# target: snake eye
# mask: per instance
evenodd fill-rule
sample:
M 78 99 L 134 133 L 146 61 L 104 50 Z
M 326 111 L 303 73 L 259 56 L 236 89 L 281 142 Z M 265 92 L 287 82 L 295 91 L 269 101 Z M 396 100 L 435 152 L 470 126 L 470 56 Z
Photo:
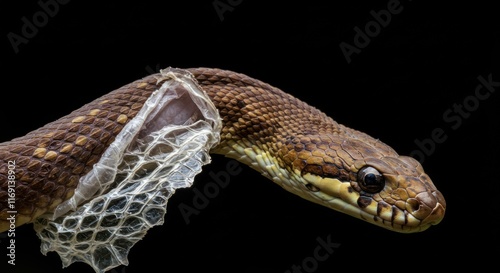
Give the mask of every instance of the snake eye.
M 378 170 L 372 167 L 368 166 L 361 168 L 358 173 L 358 177 L 357 177 L 359 185 L 363 191 L 367 192 L 368 193 L 377 193 L 379 192 L 384 188 L 385 184 L 385 180 Z

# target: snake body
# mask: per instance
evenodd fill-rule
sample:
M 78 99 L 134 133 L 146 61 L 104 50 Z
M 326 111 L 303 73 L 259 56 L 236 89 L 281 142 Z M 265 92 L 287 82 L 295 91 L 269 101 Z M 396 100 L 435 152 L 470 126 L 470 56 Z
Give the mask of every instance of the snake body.
M 319 110 L 270 85 L 242 74 L 224 70 L 208 68 L 193 68 L 188 70 L 217 107 L 223 122 L 220 142 L 211 152 L 234 158 L 252 167 L 285 189 L 306 199 L 364 220 L 382 227 L 400 232 L 410 232 L 421 231 L 440 222 L 444 215 L 446 204 L 444 199 L 417 161 L 412 158 L 398 155 L 391 147 L 363 133 L 339 124 Z M 16 212 L 16 226 L 32 222 L 43 214 L 52 212 L 56 206 L 72 196 L 81 177 L 88 173 L 127 122 L 134 118 L 148 98 L 161 84 L 153 74 L 111 92 L 85 105 L 81 108 L 24 136 L 0 144 L 0 232 L 9 230 L 9 198 L 15 190 Z M 9 164 L 15 162 L 15 173 L 9 173 Z M 14 190 L 11 185 L 13 179 L 16 183 Z

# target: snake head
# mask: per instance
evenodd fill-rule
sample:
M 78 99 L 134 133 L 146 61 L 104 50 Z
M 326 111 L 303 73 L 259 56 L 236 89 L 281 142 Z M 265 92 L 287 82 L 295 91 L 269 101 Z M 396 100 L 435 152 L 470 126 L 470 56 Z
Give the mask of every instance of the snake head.
M 396 157 L 370 158 L 355 162 L 354 167 L 357 171 L 356 179 L 350 181 L 352 192 L 343 198 L 349 198 L 351 204 L 355 201 L 360 211 L 360 218 L 378 225 L 402 232 L 422 231 L 433 225 L 438 224 L 444 217 L 446 205 L 443 195 L 439 192 L 423 169 L 420 163 L 411 157 L 400 156 Z
M 306 199 L 390 230 L 406 233 L 422 231 L 440 222 L 444 216 L 446 204 L 443 196 L 437 189 L 418 161 L 410 157 L 400 156 L 389 146 L 362 133 L 356 131 L 350 134 L 350 129 L 346 128 L 347 133 L 341 137 L 330 134 L 326 134 L 315 136 L 302 136 L 297 140 L 290 141 L 285 149 L 284 161 L 290 163 L 300 186 L 296 187 L 286 183 L 282 186 Z

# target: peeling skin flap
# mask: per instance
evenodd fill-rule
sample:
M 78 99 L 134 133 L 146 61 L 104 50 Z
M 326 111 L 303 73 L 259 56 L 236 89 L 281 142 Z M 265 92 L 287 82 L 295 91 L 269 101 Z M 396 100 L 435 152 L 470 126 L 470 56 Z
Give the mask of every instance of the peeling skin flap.
M 165 81 L 160 88 L 154 92 L 134 119 L 127 124 L 88 174 L 81 179 L 73 197 L 57 207 L 55 213 L 39 219 L 35 223 L 35 229 L 41 241 L 41 250 L 43 254 L 55 250 L 61 258 L 64 268 L 77 261 L 88 263 L 97 272 L 101 273 L 123 264 L 128 265 L 127 256 L 130 248 L 146 234 L 147 230 L 154 226 L 163 224 L 168 199 L 177 189 L 191 186 L 195 175 L 201 172 L 202 166 L 210 162 L 209 152 L 211 147 L 218 143 L 221 123 L 218 111 L 202 89 L 198 85 L 190 73 L 183 70 L 169 68 L 160 72 L 158 82 Z

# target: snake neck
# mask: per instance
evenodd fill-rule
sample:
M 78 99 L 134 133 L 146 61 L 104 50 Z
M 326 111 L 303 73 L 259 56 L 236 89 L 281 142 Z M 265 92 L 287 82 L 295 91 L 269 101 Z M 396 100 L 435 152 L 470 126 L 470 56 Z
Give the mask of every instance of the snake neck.
M 195 68 L 197 69 L 189 69 L 201 86 L 207 93 L 219 111 L 223 124 L 221 132 L 221 144 L 214 149 L 216 151 L 229 143 L 245 141 L 258 146 L 264 145 L 276 152 L 292 135 L 306 135 L 329 134 L 333 133 L 340 134 L 347 132 L 345 127 L 337 123 L 317 109 L 272 86 L 242 74 L 216 69 Z
M 284 92 L 279 89 L 245 75 L 223 70 L 213 69 L 197 68 L 190 71 L 218 109 L 223 122 L 220 144 L 213 148 L 211 152 L 224 155 L 237 160 L 253 168 L 271 180 L 288 190 L 295 188 L 303 183 L 302 172 L 324 165 L 324 159 L 334 162 L 334 155 L 323 154 L 319 157 L 311 156 L 313 142 L 319 143 L 321 136 L 342 135 L 350 135 L 350 129 L 339 124 L 317 109 Z M 329 172 L 349 178 L 348 172 L 324 168 L 325 172 Z

